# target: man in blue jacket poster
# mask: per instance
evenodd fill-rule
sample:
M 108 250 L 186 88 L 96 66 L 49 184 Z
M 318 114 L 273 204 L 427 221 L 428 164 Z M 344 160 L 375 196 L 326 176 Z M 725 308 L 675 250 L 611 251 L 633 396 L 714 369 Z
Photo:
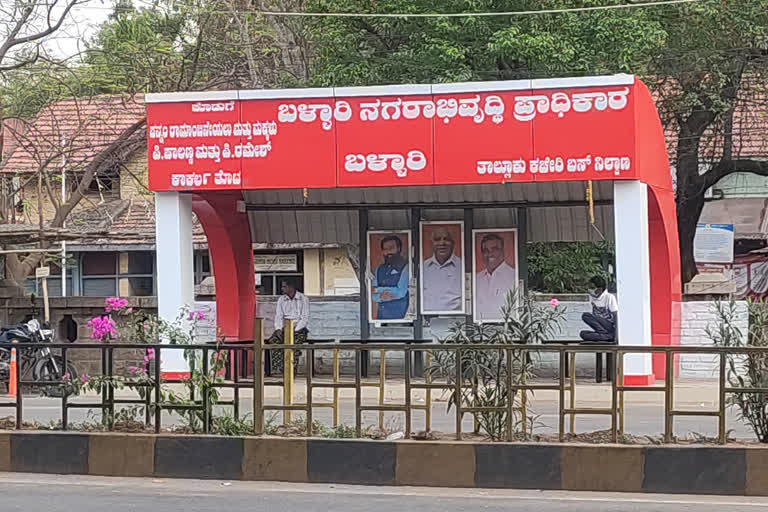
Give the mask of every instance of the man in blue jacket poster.
M 403 256 L 403 239 L 395 233 L 382 238 L 380 244 L 383 262 L 375 269 L 372 282 L 372 299 L 376 304 L 374 319 L 378 321 L 391 320 L 403 320 L 408 312 L 409 300 L 409 267 L 407 258 Z

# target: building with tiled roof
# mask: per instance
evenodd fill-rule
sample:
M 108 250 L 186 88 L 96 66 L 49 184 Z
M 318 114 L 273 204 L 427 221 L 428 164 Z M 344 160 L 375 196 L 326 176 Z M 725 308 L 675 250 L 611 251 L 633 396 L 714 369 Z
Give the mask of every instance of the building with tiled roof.
M 13 174 L 35 173 L 42 167 L 64 166 L 73 173 L 80 170 L 130 126 L 146 116 L 143 95 L 100 95 L 95 97 L 62 100 L 52 104 L 42 110 L 34 121 L 27 123 L 16 119 L 15 126 L 15 144 L 4 161 L 0 171 Z

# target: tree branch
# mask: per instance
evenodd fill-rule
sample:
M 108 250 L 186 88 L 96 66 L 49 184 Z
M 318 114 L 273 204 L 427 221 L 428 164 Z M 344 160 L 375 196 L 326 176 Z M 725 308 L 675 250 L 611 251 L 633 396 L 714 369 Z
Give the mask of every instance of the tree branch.
M 13 64 L 4 66 L 0 66 L 0 72 L 4 72 L 19 69 L 28 65 L 31 65 L 37 62 L 40 56 L 40 51 L 39 46 L 36 46 L 34 56 L 20 61 Z
M 85 167 L 82 178 L 78 186 L 67 201 L 60 206 L 49 226 L 55 228 L 61 227 L 68 216 L 81 199 L 86 195 L 91 182 L 98 171 L 107 161 L 128 146 L 132 145 L 132 138 L 146 123 L 146 117 L 142 119 L 125 129 L 116 140 L 101 152 Z
M 749 173 L 764 176 L 768 176 L 768 160 L 763 161 L 750 159 L 723 159 L 709 171 L 702 176 L 704 182 L 705 190 L 715 185 L 722 179 L 731 174 L 739 172 L 744 173 Z
M 28 36 L 17 38 L 18 34 L 28 22 L 31 15 L 39 4 L 35 3 L 31 4 L 24 12 L 9 36 L 0 49 L 0 63 L 9 50 L 15 46 L 42 39 L 55 32 L 59 29 L 73 7 L 81 1 L 79 0 L 69 0 L 66 5 L 63 12 L 59 17 L 56 23 L 51 26 L 51 14 L 59 0 L 55 0 L 47 6 L 47 28 L 36 33 Z

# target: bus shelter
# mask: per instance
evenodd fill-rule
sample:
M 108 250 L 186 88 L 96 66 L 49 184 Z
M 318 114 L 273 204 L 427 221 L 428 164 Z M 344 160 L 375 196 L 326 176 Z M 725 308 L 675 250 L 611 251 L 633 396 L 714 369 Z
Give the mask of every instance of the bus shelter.
M 257 311 L 252 241 L 276 219 L 271 213 L 286 215 L 304 232 L 316 236 L 333 226 L 358 247 L 361 338 L 372 336 L 371 327 L 398 323 L 412 325 L 414 338 L 421 338 L 424 317 L 442 316 L 496 323 L 498 305 L 487 294 L 489 283 L 502 278 L 510 290 L 525 280 L 525 242 L 533 218 L 541 229 L 556 229 L 564 208 L 586 206 L 585 192 L 602 215 L 611 217 L 615 242 L 620 345 L 678 345 L 681 288 L 674 194 L 663 132 L 652 97 L 644 84 L 631 75 L 490 82 L 305 89 L 224 91 L 147 94 L 149 185 L 156 197 L 158 314 L 171 321 L 193 300 L 193 214 L 206 232 L 215 280 L 218 332 L 229 341 L 251 340 Z M 626 355 L 624 373 L 627 385 L 649 385 L 664 374 L 664 355 Z M 162 359 L 163 373 L 172 378 L 187 372 L 184 361 L 169 354 Z M 501 248 L 505 272 L 483 273 L 490 260 L 482 251 Z M 373 259 L 381 261 L 387 244 L 404 257 L 374 268 Z

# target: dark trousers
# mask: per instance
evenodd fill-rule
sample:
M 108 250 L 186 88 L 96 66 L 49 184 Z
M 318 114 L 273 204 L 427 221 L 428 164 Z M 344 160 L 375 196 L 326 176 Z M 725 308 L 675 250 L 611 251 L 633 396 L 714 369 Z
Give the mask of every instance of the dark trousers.
M 270 375 L 282 375 L 284 370 L 284 356 L 285 352 L 282 350 L 270 350 Z M 284 344 L 284 335 L 282 329 L 276 329 L 265 344 Z M 306 343 L 308 336 L 308 329 L 304 328 L 294 332 L 294 344 L 299 344 Z M 299 363 L 300 352 L 294 350 L 294 376 Z
M 610 343 L 615 343 L 616 335 L 615 325 L 610 320 L 597 316 L 592 313 L 583 313 L 582 320 L 593 330 L 587 330 L 581 331 L 580 336 L 582 340 L 589 342 Z

